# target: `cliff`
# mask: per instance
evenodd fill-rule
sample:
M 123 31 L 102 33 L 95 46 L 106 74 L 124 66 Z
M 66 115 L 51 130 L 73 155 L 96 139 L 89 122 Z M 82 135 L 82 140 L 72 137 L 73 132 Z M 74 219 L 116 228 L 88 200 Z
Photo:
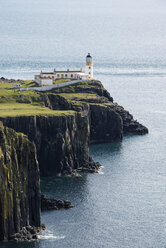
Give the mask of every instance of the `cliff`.
M 1 118 L 5 126 L 11 127 L 17 131 L 26 133 L 30 140 L 35 142 L 37 150 L 39 164 L 40 166 L 41 175 L 45 176 L 52 175 L 70 175 L 75 174 L 77 169 L 85 171 L 95 172 L 99 168 L 99 164 L 94 162 L 89 156 L 89 120 L 87 115 L 87 111 L 79 113 L 75 112 L 76 113 L 70 115 L 48 116 L 27 116 L 13 117 Z
M 53 90 L 50 92 L 41 93 L 41 97 L 45 105 L 50 108 L 55 110 L 59 109 L 63 106 L 64 109 L 72 109 L 78 111 L 83 111 L 86 105 L 88 105 L 89 111 L 88 115 L 90 124 L 90 143 L 111 142 L 117 141 L 121 141 L 124 134 L 133 134 L 142 135 L 148 133 L 148 129 L 144 126 L 135 120 L 131 114 L 121 106 L 115 103 L 109 92 L 104 88 L 100 81 L 91 81 L 84 83 L 79 83 L 75 85 L 69 86 L 62 88 Z
M 144 134 L 148 132 L 148 129 L 136 121 L 130 113 L 113 101 L 113 99 L 107 91 L 99 81 L 90 81 L 83 83 L 77 83 L 77 84 L 45 92 L 35 92 L 31 91 L 25 92 L 16 92 L 12 93 L 11 100 L 16 99 L 16 103 L 14 107 L 12 102 L 11 111 L 4 112 L 0 119 L 5 125 L 19 132 L 25 133 L 31 141 L 35 142 L 41 175 L 45 176 L 50 175 L 71 175 L 76 174 L 76 171 L 83 171 L 96 172 L 100 166 L 91 159 L 89 155 L 89 143 L 111 142 L 123 140 L 123 134 Z M 23 104 L 28 97 L 29 104 Z M 5 109 L 4 103 L 2 110 Z
M 38 163 L 36 159 L 36 150 L 34 144 L 28 140 L 26 136 L 20 133 L 16 133 L 14 130 L 3 126 L 3 125 L 0 121 L 0 240 L 4 240 L 13 239 L 17 240 L 36 239 L 36 237 L 34 228 L 38 229 L 41 225 L 40 220 L 40 187 L 39 172 Z M 16 234 L 16 236 L 12 236 Z

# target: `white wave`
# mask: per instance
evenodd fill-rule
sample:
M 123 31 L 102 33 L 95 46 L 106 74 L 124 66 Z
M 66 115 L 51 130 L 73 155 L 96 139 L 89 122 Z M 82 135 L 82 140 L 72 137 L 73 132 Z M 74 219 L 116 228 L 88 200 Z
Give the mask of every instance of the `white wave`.
M 51 231 L 47 230 L 48 231 L 44 231 L 41 235 L 37 236 L 40 238 L 38 239 L 47 240 L 56 240 L 63 239 L 66 237 L 64 236 L 57 236 L 53 233 Z
M 98 172 L 99 175 L 103 175 L 105 173 L 101 170 L 103 170 L 104 166 L 101 166 L 99 171 Z

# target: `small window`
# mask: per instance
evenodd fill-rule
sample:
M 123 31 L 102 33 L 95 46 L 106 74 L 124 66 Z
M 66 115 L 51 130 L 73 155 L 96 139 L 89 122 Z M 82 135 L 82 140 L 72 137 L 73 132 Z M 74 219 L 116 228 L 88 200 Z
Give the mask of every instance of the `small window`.
M 71 74 L 72 79 L 73 78 L 73 74 Z
M 91 73 L 92 72 L 89 72 L 89 76 Z
M 91 69 L 91 67 L 88 68 Z
M 57 77 L 59 77 L 59 74 L 57 74 Z
M 66 79 L 67 78 L 67 74 L 65 74 Z

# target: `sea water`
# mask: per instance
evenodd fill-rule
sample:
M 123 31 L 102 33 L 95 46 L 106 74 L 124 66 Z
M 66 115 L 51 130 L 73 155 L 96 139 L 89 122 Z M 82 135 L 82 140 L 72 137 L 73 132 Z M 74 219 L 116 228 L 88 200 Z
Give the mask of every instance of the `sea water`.
M 90 248 L 166 248 L 166 132 L 166 24 L 166 4 L 164 0 L 142 0 L 138 1 L 122 0 L 97 1 L 63 0 L 37 0 L 33 1 L 15 0 L 0 1 L 1 14 L 0 19 L 0 76 L 11 78 L 32 79 L 34 74 L 39 73 L 41 69 L 45 71 L 51 71 L 54 67 L 58 69 L 77 68 L 83 67 L 87 53 L 91 52 L 94 63 L 94 76 L 100 80 L 116 101 L 132 113 L 137 120 L 149 128 L 149 134 L 142 136 L 125 136 L 123 142 L 117 143 L 91 145 L 90 150 L 92 157 L 103 165 L 99 174 L 85 174 L 80 178 L 41 178 L 41 185 L 42 192 L 57 199 L 69 199 L 76 207 L 68 210 L 42 212 L 42 223 L 46 223 L 47 229 L 40 236 L 40 241 L 20 244 L 10 243 L 0 244 L 4 248 L 51 248 L 55 247 Z

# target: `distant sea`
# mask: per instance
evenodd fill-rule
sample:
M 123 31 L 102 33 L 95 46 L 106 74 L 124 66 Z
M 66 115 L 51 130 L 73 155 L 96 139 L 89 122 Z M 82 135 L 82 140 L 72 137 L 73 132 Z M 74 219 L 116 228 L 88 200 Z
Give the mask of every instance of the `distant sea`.
M 0 244 L 4 248 L 52 248 L 57 247 L 88 248 L 166 248 L 166 129 L 166 10 L 166 2 L 162 0 L 131 0 L 105 0 L 101 1 L 59 0 L 28 0 L 0 0 L 0 77 L 20 79 L 30 79 L 41 70 L 50 72 L 53 68 L 62 69 L 70 68 L 74 69 L 84 67 L 86 54 L 90 52 L 93 58 L 95 78 L 100 80 L 116 101 L 132 113 L 137 120 L 149 128 L 149 134 L 144 136 L 125 136 L 122 143 L 91 145 L 90 150 L 92 157 L 103 165 L 99 174 L 86 174 L 81 178 L 42 178 L 41 183 L 42 192 L 55 198 L 68 199 L 76 206 L 73 210 L 51 211 L 42 213 L 42 222 L 46 224 L 47 228 L 42 234 L 38 242 L 18 244 L 10 243 Z

